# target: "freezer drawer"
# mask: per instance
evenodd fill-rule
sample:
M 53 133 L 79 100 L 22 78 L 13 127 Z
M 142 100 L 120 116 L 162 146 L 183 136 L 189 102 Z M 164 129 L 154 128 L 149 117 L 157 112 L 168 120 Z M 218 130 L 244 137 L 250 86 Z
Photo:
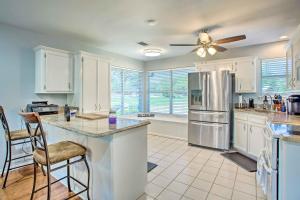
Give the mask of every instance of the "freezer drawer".
M 222 112 L 206 111 L 202 111 L 190 110 L 189 113 L 189 120 L 194 121 L 210 122 L 221 123 L 229 123 L 230 121 L 230 116 L 229 112 Z
M 220 149 L 224 149 L 228 150 L 229 148 L 229 142 L 230 138 L 229 129 L 229 124 L 211 123 L 205 122 L 189 121 L 188 128 L 188 142 L 191 144 L 199 145 L 214 148 Z

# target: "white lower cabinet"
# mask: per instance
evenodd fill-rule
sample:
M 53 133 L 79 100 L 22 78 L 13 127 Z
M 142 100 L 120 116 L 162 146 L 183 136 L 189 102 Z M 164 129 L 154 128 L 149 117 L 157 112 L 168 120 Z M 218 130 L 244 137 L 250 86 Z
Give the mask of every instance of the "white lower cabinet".
M 234 121 L 234 148 L 238 150 L 252 158 L 256 159 L 259 155 L 261 151 L 264 147 L 264 134 L 266 123 L 266 117 L 264 116 L 239 112 L 235 112 Z
M 234 146 L 237 148 L 246 152 L 247 150 L 247 121 L 242 120 L 238 119 L 235 119 L 234 130 L 235 134 L 234 141 Z
M 265 130 L 265 126 L 258 125 L 250 123 L 248 125 L 248 153 L 253 156 L 258 157 L 261 151 L 264 147 L 264 140 L 263 131 Z

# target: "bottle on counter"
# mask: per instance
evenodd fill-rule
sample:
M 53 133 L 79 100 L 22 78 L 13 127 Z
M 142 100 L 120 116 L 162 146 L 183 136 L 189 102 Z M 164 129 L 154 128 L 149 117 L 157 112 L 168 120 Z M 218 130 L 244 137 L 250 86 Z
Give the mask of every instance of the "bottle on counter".
M 116 112 L 111 110 L 109 113 L 109 124 L 111 125 L 115 125 L 117 121 L 117 119 Z
M 71 118 L 70 108 L 67 103 L 64 108 L 64 114 L 65 120 L 69 122 Z
M 282 101 L 281 112 L 286 112 L 286 106 L 284 101 Z
M 267 96 L 264 96 L 263 105 L 263 109 L 268 109 L 268 103 Z

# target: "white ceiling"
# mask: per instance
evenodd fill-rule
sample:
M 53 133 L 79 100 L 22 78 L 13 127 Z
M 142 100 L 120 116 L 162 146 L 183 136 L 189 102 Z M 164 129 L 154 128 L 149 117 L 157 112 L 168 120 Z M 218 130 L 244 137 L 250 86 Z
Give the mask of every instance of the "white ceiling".
M 169 47 L 169 43 L 195 43 L 196 39 L 194 32 L 204 27 L 216 27 L 209 32 L 213 38 L 217 39 L 246 33 L 246 40 L 223 46 L 230 48 L 278 41 L 281 35 L 290 35 L 300 23 L 300 0 L 177 0 L 64 0 L 52 0 L 48 1 L 34 0 L 0 0 L 0 22 L 17 26 L 44 33 L 62 35 L 69 35 L 86 42 L 93 43 L 102 49 L 145 61 L 150 59 L 140 54 L 142 47 L 135 43 L 142 41 L 149 43 L 153 46 L 165 49 L 164 55 L 156 59 L 187 54 L 193 48 L 187 47 Z M 144 22 L 148 19 L 156 19 L 158 22 L 156 26 L 149 26 Z

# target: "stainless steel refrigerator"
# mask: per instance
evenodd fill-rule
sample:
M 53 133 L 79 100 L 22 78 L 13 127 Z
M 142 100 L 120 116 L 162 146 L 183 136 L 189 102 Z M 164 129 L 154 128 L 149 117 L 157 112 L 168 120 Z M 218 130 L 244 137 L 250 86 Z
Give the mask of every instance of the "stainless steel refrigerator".
M 217 70 L 213 71 L 189 73 L 188 77 L 189 109 L 188 117 L 189 121 L 188 126 L 188 140 L 189 144 L 197 145 L 224 150 L 228 150 L 230 146 L 231 130 L 230 123 L 231 125 L 232 99 L 232 77 L 229 71 L 225 70 Z

